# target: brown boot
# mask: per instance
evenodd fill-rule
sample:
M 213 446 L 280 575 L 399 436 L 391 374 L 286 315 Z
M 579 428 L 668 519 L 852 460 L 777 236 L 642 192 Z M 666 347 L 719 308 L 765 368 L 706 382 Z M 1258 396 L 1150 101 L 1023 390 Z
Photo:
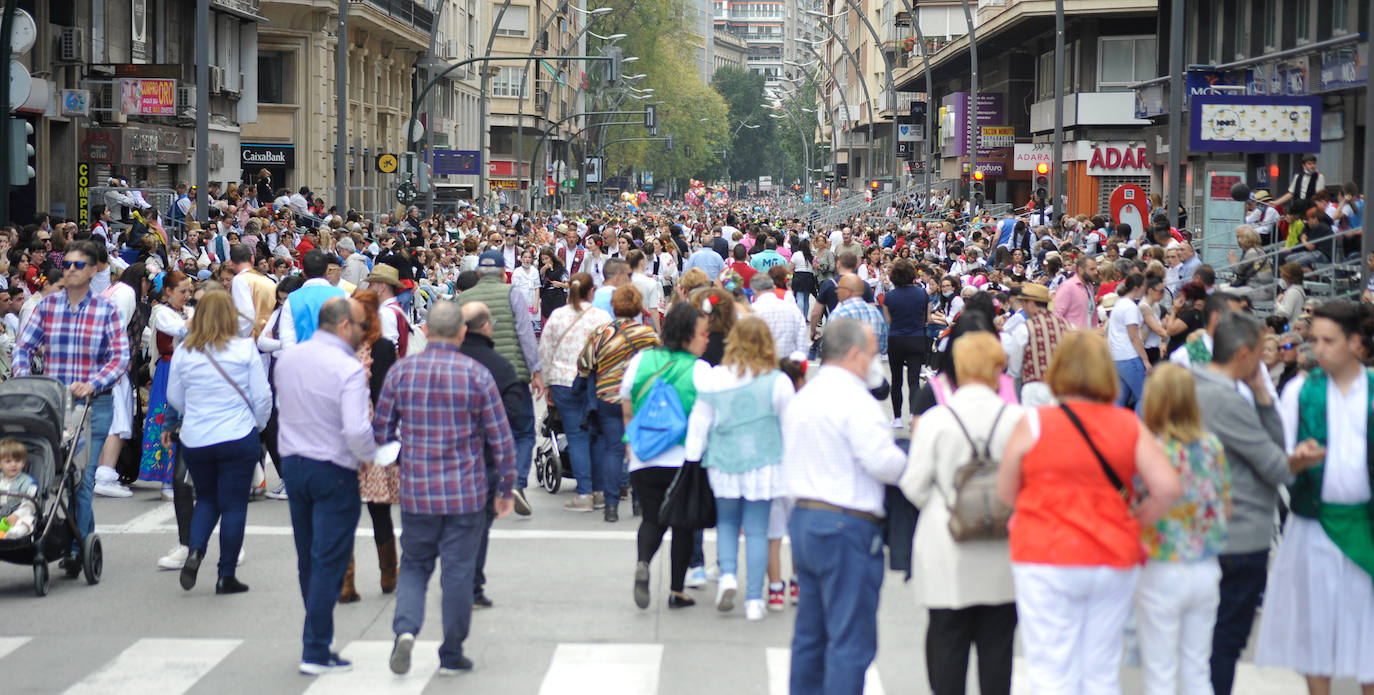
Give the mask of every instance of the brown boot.
M 355 574 L 355 563 L 353 558 L 350 558 L 350 562 L 344 578 L 343 585 L 338 600 L 339 603 L 351 603 L 359 601 L 361 597 L 356 590 L 354 578 Z
M 377 549 L 380 572 L 380 585 L 383 593 L 389 594 L 395 591 L 397 580 L 398 565 L 396 541 L 394 537 L 377 544 Z

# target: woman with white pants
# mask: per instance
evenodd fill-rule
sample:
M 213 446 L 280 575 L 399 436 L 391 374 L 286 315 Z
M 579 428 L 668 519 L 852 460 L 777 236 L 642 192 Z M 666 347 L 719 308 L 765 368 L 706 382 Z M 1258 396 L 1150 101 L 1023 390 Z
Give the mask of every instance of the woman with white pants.
M 1179 475 L 1183 493 L 1177 504 L 1159 521 L 1142 529 L 1142 542 L 1147 560 L 1137 584 L 1135 599 L 1137 633 L 1140 639 L 1145 695 L 1212 695 L 1210 660 L 1213 631 L 1219 603 L 1221 572 L 1217 557 L 1225 546 L 1231 495 L 1230 476 L 1220 440 L 1203 430 L 1191 373 L 1175 364 L 1164 364 L 1157 367 L 1145 384 L 1143 406 L 1146 426 L 1156 434 L 1168 460 Z
M 1156 522 L 1181 494 L 1179 481 L 1153 436 L 1131 411 L 1113 405 L 1119 388 L 1115 367 L 1104 337 L 1081 329 L 1063 337 L 1045 378 L 1061 405 L 1028 409 L 1009 439 L 999 468 L 998 496 L 1014 510 L 1008 529 L 1019 626 L 1033 693 L 1048 695 L 1118 693 L 1123 631 L 1141 563 L 1140 525 Z M 1132 482 L 1138 473 L 1150 495 L 1133 510 L 1126 501 L 1133 498 Z

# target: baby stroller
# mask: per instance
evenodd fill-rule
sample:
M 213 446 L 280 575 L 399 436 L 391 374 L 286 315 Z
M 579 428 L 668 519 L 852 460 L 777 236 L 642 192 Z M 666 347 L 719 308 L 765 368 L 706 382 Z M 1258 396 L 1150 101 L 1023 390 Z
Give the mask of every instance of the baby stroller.
M 89 443 L 89 402 L 75 404 L 67 387 L 51 377 L 17 377 L 0 384 L 0 437 L 15 437 L 28 448 L 25 472 L 35 479 L 37 492 L 33 501 L 36 511 L 33 529 L 28 535 L 8 535 L 0 540 L 0 561 L 33 565 L 35 593 L 39 596 L 46 596 L 50 587 L 48 562 L 67 556 L 80 532 L 75 516 L 76 499 L 84 467 L 84 460 L 76 458 L 78 453 L 85 457 Z M 81 540 L 76 561 L 65 567 L 67 578 L 84 573 L 88 585 L 100 582 L 103 563 L 102 545 L 98 535 L 93 533 Z
M 534 464 L 537 482 L 551 494 L 558 493 L 563 478 L 575 478 L 571 465 L 561 418 L 557 410 L 552 404 L 548 404 L 539 431 L 539 438 L 536 447 Z

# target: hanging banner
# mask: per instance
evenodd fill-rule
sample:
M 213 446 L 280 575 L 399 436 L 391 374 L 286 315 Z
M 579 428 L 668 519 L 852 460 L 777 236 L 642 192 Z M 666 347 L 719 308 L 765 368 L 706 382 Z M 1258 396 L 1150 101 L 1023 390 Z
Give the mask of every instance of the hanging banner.
M 1190 148 L 1195 151 L 1226 152 L 1301 153 L 1321 151 L 1321 99 L 1317 97 L 1253 96 L 1235 95 L 1197 95 L 1193 99 L 1190 133 Z
M 173 79 L 119 79 L 121 91 L 121 112 L 126 115 L 157 116 L 174 116 L 176 112 L 176 89 L 177 81 Z

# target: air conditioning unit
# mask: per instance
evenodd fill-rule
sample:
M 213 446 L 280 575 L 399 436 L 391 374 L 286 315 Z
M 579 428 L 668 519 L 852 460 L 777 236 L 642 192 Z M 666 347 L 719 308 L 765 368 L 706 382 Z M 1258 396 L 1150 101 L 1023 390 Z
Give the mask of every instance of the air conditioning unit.
M 121 109 L 119 83 L 116 81 L 103 85 L 96 90 L 92 111 L 98 121 L 105 124 L 123 124 L 127 122 L 127 118 Z
M 195 107 L 196 94 L 194 85 L 190 85 L 182 83 L 177 86 L 176 100 L 177 108 L 181 110 Z
M 222 66 L 209 66 L 210 90 L 210 94 L 219 94 L 223 92 L 225 88 L 225 72 Z
M 83 28 L 77 27 L 62 27 L 58 39 L 58 58 L 59 62 L 83 63 L 87 62 L 86 51 L 87 47 Z

